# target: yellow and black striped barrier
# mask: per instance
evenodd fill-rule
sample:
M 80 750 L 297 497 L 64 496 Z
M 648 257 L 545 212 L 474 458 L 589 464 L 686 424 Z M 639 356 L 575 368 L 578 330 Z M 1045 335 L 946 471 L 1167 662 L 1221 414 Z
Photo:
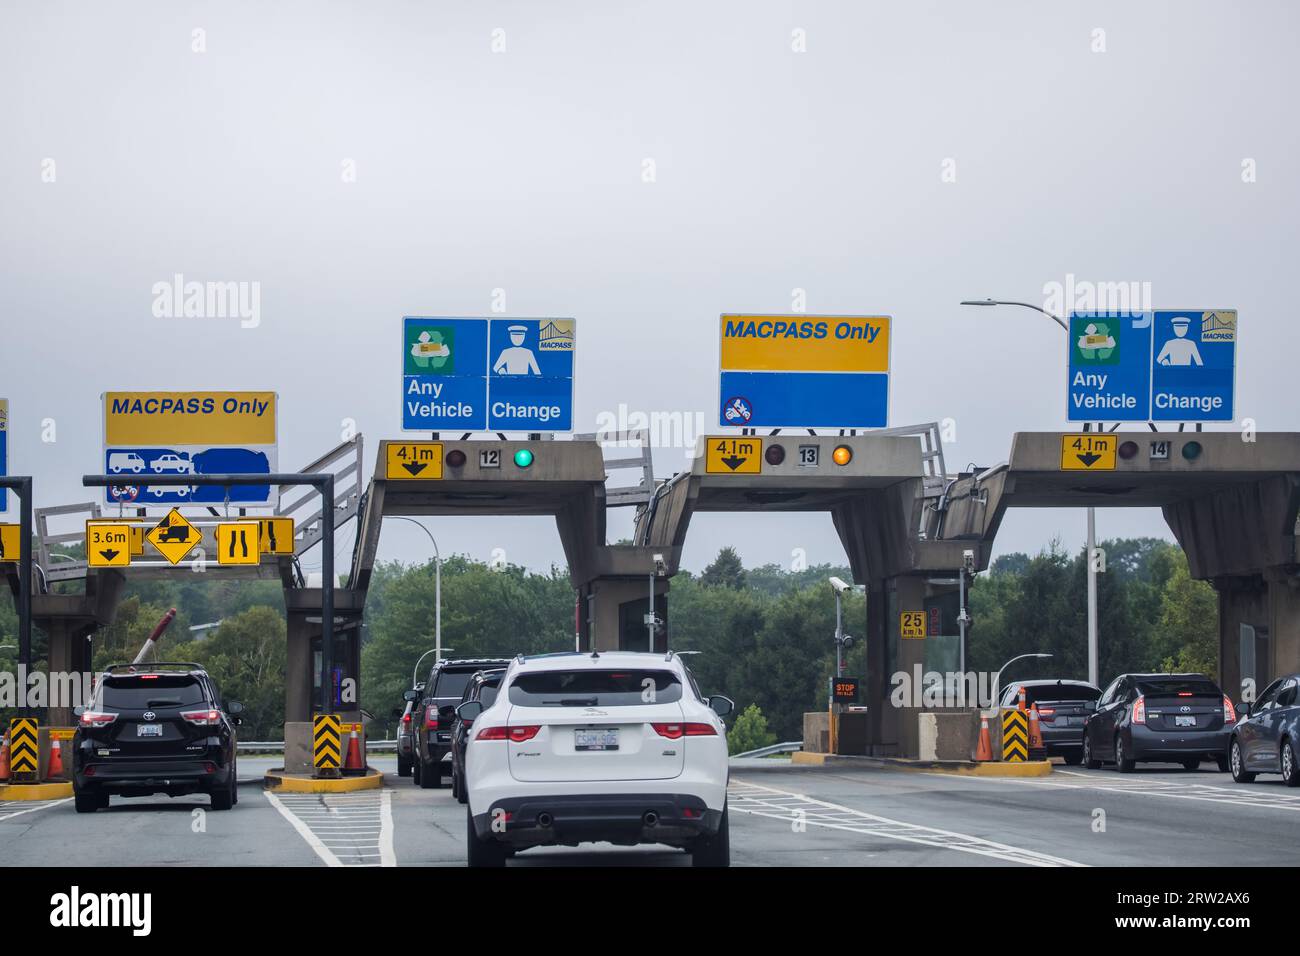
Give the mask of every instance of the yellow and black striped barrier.
M 9 726 L 10 748 L 10 771 L 16 779 L 21 774 L 30 774 L 33 781 L 38 779 L 39 769 L 38 721 L 33 718 L 12 718 Z
M 318 714 L 313 716 L 313 765 L 318 775 L 324 772 L 334 775 L 340 771 L 342 761 L 341 748 L 341 722 L 338 714 Z
M 1026 712 L 1016 709 L 1007 709 L 1002 712 L 1002 761 L 1023 762 L 1028 761 L 1028 722 Z

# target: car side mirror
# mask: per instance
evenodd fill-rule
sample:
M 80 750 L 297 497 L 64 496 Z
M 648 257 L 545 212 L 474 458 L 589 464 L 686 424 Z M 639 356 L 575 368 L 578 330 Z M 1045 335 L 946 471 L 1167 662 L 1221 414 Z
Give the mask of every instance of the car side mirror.
M 475 700 L 463 702 L 455 710 L 456 716 L 463 721 L 467 723 L 471 723 L 480 716 L 485 709 L 481 701 Z
M 409 702 L 416 701 L 420 695 L 419 691 L 413 689 L 403 692 L 403 700 Z
M 227 713 L 233 717 L 239 717 L 244 711 L 244 707 L 242 703 L 238 701 L 232 701 L 227 703 Z
M 77 706 L 73 708 L 73 715 L 79 718 L 86 712 L 86 708 L 83 706 Z
M 1251 716 L 1252 708 L 1251 703 L 1243 701 L 1237 705 L 1237 710 L 1239 717 L 1249 718 Z
M 714 695 L 709 697 L 708 702 L 709 707 L 720 717 L 724 717 L 731 713 L 734 709 L 734 703 L 731 699 L 721 695 Z

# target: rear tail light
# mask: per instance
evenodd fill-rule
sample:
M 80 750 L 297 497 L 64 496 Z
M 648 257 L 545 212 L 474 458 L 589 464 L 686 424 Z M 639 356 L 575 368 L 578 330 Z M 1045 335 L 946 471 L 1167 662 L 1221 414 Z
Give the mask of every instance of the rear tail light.
M 403 715 L 402 720 L 403 724 L 410 724 L 412 720 L 410 713 Z
M 187 721 L 197 726 L 216 726 L 220 724 L 221 720 L 221 711 L 214 709 L 205 709 L 199 710 L 181 712 L 180 716 Z
M 1136 724 L 1145 724 L 1145 701 L 1144 696 L 1139 695 L 1133 703 L 1131 721 Z
M 439 722 L 436 714 L 434 715 L 427 715 L 425 721 L 425 729 L 438 729 Z
M 1040 720 L 1050 722 L 1054 720 L 1056 712 L 1054 708 L 1037 708 Z
M 217 768 L 215 764 L 210 762 L 205 762 L 204 767 L 205 773 L 213 774 L 217 772 Z
M 1230 699 L 1225 695 L 1223 699 L 1224 717 L 1225 721 L 1230 722 L 1236 722 L 1235 708 Z
M 109 713 L 86 711 L 79 717 L 79 723 L 81 727 L 90 728 L 98 728 L 107 726 L 114 722 L 118 715 L 115 713 Z
M 501 726 L 484 728 L 476 735 L 475 740 L 507 740 L 517 743 L 521 743 L 534 738 L 540 731 L 541 725 L 516 725 L 514 726 Z
M 668 739 L 679 739 L 685 736 L 716 736 L 716 731 L 710 724 L 704 723 L 655 723 L 651 725 L 657 734 Z

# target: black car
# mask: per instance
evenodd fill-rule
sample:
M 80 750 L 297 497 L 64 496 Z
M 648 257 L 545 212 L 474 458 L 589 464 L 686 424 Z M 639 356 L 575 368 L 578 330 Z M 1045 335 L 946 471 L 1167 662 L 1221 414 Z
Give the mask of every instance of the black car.
M 407 691 L 406 699 L 418 699 L 412 714 L 412 723 L 419 729 L 414 740 L 415 746 L 413 767 L 415 782 L 424 789 L 441 788 L 443 774 L 450 774 L 450 766 L 444 767 L 443 762 L 451 753 L 452 725 L 456 718 L 454 709 L 460 702 L 471 677 L 480 670 L 504 668 L 510 661 L 502 659 L 469 659 L 465 660 L 443 660 L 434 664 L 425 683 L 424 692 Z
M 1105 760 L 1113 761 L 1121 772 L 1131 772 L 1138 762 L 1180 762 L 1187 770 L 1195 770 L 1203 760 L 1214 760 L 1221 772 L 1229 770 L 1228 743 L 1236 719 L 1235 708 L 1215 682 L 1202 674 L 1126 674 L 1118 676 L 1105 690 L 1084 727 L 1082 742 L 1084 764 L 1094 770 Z
M 412 777 L 414 757 L 414 741 L 417 736 L 413 713 L 416 701 L 424 685 L 420 683 L 414 686 L 415 699 L 405 699 L 403 708 L 393 710 L 392 715 L 397 722 L 396 749 L 398 772 L 399 777 Z
M 453 720 L 452 741 L 452 794 L 462 805 L 467 802 L 464 780 L 464 764 L 466 747 L 471 723 L 457 716 Z M 478 671 L 471 678 L 463 694 L 461 704 L 473 700 L 481 702 L 485 709 L 491 707 L 496 698 L 497 692 L 504 669 Z
M 210 794 L 212 810 L 229 810 L 237 802 L 236 729 L 243 706 L 233 701 L 224 704 L 217 686 L 201 666 L 190 662 L 111 666 L 100 678 L 89 707 L 77 708 L 78 723 L 73 742 L 73 776 L 75 811 L 85 813 L 108 807 L 110 794 L 136 796 L 163 793 L 173 796 L 198 792 Z
M 1076 680 L 1057 679 L 1017 681 L 1008 686 L 999 704 L 1005 708 L 1018 706 L 1021 687 L 1025 692 L 1025 707 L 1038 710 L 1040 730 L 1048 757 L 1059 756 L 1069 765 L 1078 765 L 1082 759 L 1081 729 L 1095 709 L 1102 690 L 1090 683 Z
M 1233 729 L 1229 746 L 1229 761 L 1233 779 L 1240 783 L 1251 783 L 1258 773 L 1280 773 L 1286 786 L 1300 786 L 1300 695 L 1300 674 L 1292 674 L 1272 681 L 1253 704 L 1242 705 L 1246 713 Z

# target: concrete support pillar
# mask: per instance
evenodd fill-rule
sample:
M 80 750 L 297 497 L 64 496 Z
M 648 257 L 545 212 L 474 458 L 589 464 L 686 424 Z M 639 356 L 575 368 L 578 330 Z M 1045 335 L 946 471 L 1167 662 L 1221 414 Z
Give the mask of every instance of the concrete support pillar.
M 644 617 L 650 607 L 650 576 L 638 578 L 597 578 L 577 588 L 576 620 L 579 650 L 623 650 L 650 651 L 650 640 Z M 667 619 L 669 582 L 667 578 L 656 578 L 654 612 L 664 623 L 655 634 L 654 648 L 655 652 L 666 652 L 669 645 Z
M 1266 572 L 1262 574 L 1216 578 L 1214 583 L 1219 599 L 1219 635 L 1220 681 L 1226 693 L 1235 700 L 1242 700 L 1249 696 L 1253 680 L 1253 692 L 1258 695 L 1273 678 L 1300 670 L 1300 578 L 1286 574 Z
M 83 695 L 91 693 L 89 679 L 91 664 L 90 644 L 87 638 L 95 625 L 74 619 L 50 619 L 42 622 L 42 629 L 46 635 L 48 644 L 47 657 L 51 704 L 60 703 L 48 708 L 46 721 L 50 726 L 63 727 L 72 726 L 75 720 L 73 708 L 79 704 L 85 704 L 84 700 L 64 700 L 64 696 L 73 688 L 80 688 Z

